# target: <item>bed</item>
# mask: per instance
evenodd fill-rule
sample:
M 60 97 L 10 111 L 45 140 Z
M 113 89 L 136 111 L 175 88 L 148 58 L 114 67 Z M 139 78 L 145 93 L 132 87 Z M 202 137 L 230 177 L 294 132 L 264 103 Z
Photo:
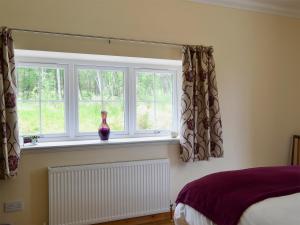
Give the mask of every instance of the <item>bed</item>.
M 272 225 L 300 225 L 300 167 L 264 167 L 262 168 L 255 168 L 243 170 L 223 172 L 210 175 L 190 183 L 185 186 L 179 194 L 176 202 L 177 204 L 174 214 L 174 221 L 176 225 Z

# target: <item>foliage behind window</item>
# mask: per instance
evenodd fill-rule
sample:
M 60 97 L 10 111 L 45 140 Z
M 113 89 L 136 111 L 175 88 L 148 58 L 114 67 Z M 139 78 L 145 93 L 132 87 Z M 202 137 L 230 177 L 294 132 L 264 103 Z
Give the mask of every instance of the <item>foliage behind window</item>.
M 64 99 L 64 69 L 60 68 L 49 68 L 33 66 L 17 67 L 18 91 L 18 112 L 20 123 L 20 131 L 21 135 L 44 134 L 50 134 L 63 133 L 65 132 Z
M 112 131 L 124 131 L 125 127 L 124 120 L 124 75 L 123 71 L 113 70 L 85 69 L 78 69 L 78 79 L 79 83 L 78 92 L 79 107 L 78 105 L 79 119 L 79 132 L 94 132 L 98 129 L 100 122 L 100 113 L 102 109 L 108 112 L 108 123 Z

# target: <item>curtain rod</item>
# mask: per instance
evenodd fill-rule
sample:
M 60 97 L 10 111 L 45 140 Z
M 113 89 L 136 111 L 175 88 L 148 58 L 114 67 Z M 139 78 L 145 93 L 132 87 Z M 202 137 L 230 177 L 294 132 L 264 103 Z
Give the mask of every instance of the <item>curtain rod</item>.
M 122 38 L 103 36 L 89 35 L 70 33 L 54 32 L 38 30 L 25 29 L 15 28 L 10 28 L 10 30 L 20 32 L 24 32 L 35 33 L 51 35 L 62 36 L 68 36 L 84 38 L 99 39 L 106 40 L 110 43 L 111 40 L 126 42 L 134 42 L 144 44 L 167 45 L 170 46 L 180 47 L 185 46 L 182 44 L 166 42 L 152 41 L 144 40 L 132 39 Z

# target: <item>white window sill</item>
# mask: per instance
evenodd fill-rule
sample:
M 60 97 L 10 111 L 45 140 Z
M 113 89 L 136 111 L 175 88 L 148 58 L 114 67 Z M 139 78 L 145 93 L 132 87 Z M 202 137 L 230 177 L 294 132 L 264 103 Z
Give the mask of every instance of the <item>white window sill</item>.
M 44 142 L 33 145 L 27 144 L 21 147 L 22 151 L 31 150 L 43 150 L 57 148 L 67 148 L 85 146 L 97 146 L 102 147 L 114 145 L 120 145 L 124 146 L 125 145 L 145 143 L 149 144 L 154 143 L 163 143 L 178 144 L 179 142 L 179 138 L 163 137 L 144 137 L 142 138 L 129 138 L 115 139 L 111 139 L 107 141 L 95 140 L 89 140 L 71 141 L 49 142 Z

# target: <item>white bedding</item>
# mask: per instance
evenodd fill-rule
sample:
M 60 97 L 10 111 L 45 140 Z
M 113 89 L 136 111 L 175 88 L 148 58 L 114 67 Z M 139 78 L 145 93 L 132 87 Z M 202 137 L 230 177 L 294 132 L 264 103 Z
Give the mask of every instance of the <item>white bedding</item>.
M 300 193 L 296 193 L 291 195 L 267 199 L 251 206 L 246 210 L 242 216 L 238 225 L 300 225 Z M 216 225 L 211 221 L 194 209 L 186 205 L 180 203 L 176 207 L 174 215 L 174 220 L 176 225 Z

